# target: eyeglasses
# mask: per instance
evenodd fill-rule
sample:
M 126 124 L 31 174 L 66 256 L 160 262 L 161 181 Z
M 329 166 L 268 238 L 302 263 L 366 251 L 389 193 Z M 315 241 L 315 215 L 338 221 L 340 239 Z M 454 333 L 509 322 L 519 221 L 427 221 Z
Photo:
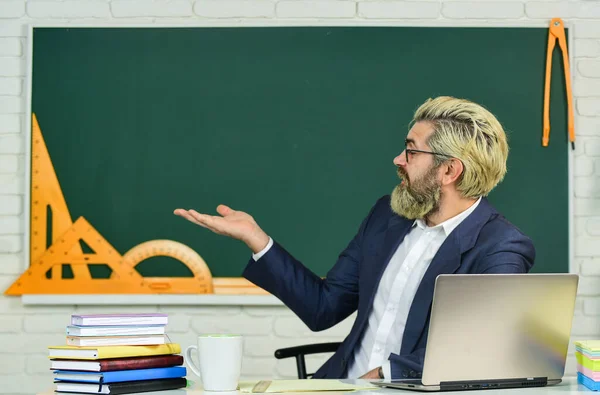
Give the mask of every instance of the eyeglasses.
M 452 158 L 452 156 L 446 154 L 420 150 L 412 149 L 405 148 L 405 156 L 407 164 L 409 161 L 409 154 L 411 155 L 417 153 L 422 153 L 445 157 L 450 158 Z

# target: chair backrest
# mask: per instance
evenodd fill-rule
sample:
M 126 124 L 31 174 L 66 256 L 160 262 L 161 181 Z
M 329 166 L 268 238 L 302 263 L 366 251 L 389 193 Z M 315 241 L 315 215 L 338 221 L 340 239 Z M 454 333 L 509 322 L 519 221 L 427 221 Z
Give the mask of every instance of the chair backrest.
M 339 348 L 341 342 L 331 342 L 325 343 L 310 344 L 278 349 L 274 352 L 274 356 L 278 359 L 283 359 L 293 357 L 296 359 L 297 373 L 299 379 L 306 379 L 312 376 L 314 373 L 307 374 L 305 360 L 305 355 L 321 353 L 334 352 Z

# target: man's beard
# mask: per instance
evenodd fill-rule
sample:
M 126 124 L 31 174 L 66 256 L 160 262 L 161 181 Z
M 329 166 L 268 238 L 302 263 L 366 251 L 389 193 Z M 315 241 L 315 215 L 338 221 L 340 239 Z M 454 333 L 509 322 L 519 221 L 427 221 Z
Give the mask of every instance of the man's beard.
M 441 194 L 441 185 L 437 178 L 437 171 L 439 167 L 434 166 L 421 177 L 409 183 L 408 175 L 402 168 L 398 167 L 398 174 L 405 182 L 396 186 L 391 195 L 391 208 L 397 214 L 409 219 L 422 219 L 432 215 L 439 210 Z

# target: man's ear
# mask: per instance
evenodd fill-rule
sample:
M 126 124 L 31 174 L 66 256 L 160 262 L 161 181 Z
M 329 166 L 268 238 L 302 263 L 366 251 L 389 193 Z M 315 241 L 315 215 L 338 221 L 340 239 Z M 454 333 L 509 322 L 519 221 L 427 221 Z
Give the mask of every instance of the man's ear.
M 442 178 L 442 184 L 447 185 L 457 181 L 463 172 L 464 168 L 463 162 L 456 158 L 449 159 L 444 165 L 445 171 Z

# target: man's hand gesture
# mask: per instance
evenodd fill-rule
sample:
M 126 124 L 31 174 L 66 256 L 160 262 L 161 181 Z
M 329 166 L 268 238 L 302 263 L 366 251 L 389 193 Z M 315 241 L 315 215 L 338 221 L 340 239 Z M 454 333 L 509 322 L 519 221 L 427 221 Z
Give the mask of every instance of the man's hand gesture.
M 175 209 L 173 214 L 183 217 L 191 222 L 213 231 L 215 233 L 228 236 L 242 241 L 255 253 L 260 251 L 269 243 L 269 237 L 258 225 L 255 221 L 252 216 L 242 211 L 236 211 L 224 205 L 219 205 L 216 210 L 221 216 L 213 216 L 200 213 L 192 209 L 188 210 L 182 209 Z

